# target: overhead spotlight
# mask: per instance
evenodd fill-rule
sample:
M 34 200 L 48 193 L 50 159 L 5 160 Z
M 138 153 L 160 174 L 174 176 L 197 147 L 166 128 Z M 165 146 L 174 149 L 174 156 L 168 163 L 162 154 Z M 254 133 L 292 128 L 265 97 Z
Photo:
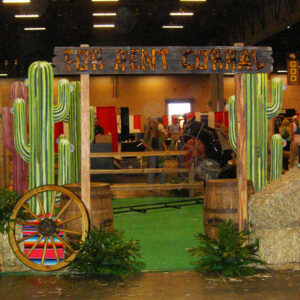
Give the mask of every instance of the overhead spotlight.
M 192 16 L 195 14 L 192 12 L 172 12 L 171 11 L 170 16 Z
M 93 27 L 96 28 L 113 28 L 116 26 L 113 24 L 94 24 Z
M 41 31 L 46 30 L 46 27 L 25 27 L 24 30 L 27 31 Z
M 182 29 L 185 27 L 182 25 L 163 25 L 162 28 L 165 29 Z
M 96 17 L 103 17 L 101 16 L 106 17 L 107 15 L 107 17 L 111 16 L 115 16 L 118 14 L 114 12 L 99 12 L 97 13 L 93 13 L 92 15 Z
M 292 27 L 289 25 L 288 24 L 287 29 L 290 29 Z
M 26 3 L 30 3 L 30 0 L 4 0 L 1 2 L 9 4 Z
M 17 14 L 13 17 L 18 18 L 39 18 L 39 15 L 37 14 Z
M 93 2 L 117 2 L 120 0 L 90 0 Z

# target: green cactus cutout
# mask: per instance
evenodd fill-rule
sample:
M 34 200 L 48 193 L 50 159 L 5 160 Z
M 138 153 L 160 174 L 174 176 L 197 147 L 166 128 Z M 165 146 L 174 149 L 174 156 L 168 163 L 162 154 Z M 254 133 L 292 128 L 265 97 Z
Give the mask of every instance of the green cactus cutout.
M 282 140 L 282 136 L 279 134 L 275 134 L 272 136 L 271 143 L 271 156 L 270 175 L 270 181 L 273 181 L 279 178 L 282 173 L 282 165 L 283 159 L 282 161 L 283 153 Z
M 271 101 L 268 103 L 268 81 L 267 74 L 245 74 L 245 81 L 246 113 L 247 135 L 247 178 L 253 181 L 255 191 L 257 191 L 267 184 L 267 171 L 268 151 L 267 147 L 268 127 L 268 119 L 273 118 L 279 114 L 282 108 L 283 92 L 283 84 L 281 79 L 276 78 L 272 80 L 272 86 L 271 84 L 272 94 Z M 233 96 L 229 98 L 229 140 L 234 151 L 236 151 L 236 140 L 235 107 L 235 97 Z
M 81 100 L 80 96 L 81 96 L 80 82 L 71 82 L 71 94 L 69 115 L 63 120 L 69 123 L 69 138 L 71 145 L 72 150 L 71 155 L 71 183 L 81 183 Z M 95 137 L 94 118 L 94 108 L 90 106 L 90 142 L 92 143 Z
M 62 134 L 59 138 L 58 147 L 58 185 L 62 185 L 67 184 L 71 182 L 71 158 L 70 143 L 68 139 L 63 135 Z
M 58 88 L 59 89 L 57 105 L 53 105 L 53 70 L 51 65 L 47 62 L 35 62 L 29 67 L 28 76 L 28 81 L 29 95 L 28 99 L 29 111 L 29 140 L 27 143 L 26 124 L 26 116 L 25 103 L 23 99 L 16 99 L 14 103 L 14 136 L 16 149 L 22 159 L 29 163 L 29 189 L 44 185 L 55 184 L 54 167 L 54 122 L 59 122 L 63 120 L 68 113 L 69 102 L 70 98 L 70 86 L 68 80 L 60 80 Z M 44 192 L 41 198 L 46 212 L 50 210 L 52 191 L 47 194 Z M 40 213 L 40 208 L 35 201 L 31 201 L 31 209 L 36 213 Z

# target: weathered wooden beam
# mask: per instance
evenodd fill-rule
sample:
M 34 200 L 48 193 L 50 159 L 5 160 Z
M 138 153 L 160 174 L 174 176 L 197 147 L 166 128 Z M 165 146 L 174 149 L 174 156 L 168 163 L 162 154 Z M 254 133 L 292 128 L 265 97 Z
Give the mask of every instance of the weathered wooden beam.
M 81 199 L 85 205 L 87 210 L 90 216 L 91 203 L 90 205 L 90 114 L 89 110 L 90 100 L 90 86 L 89 88 L 90 83 L 89 74 L 80 74 L 81 88 Z M 84 47 L 85 45 L 81 45 Z
M 110 187 L 112 191 L 122 191 L 143 190 L 171 190 L 192 189 L 198 189 L 202 188 L 203 184 L 202 182 L 198 183 L 188 183 L 172 184 L 168 183 L 162 184 L 150 184 L 144 183 L 124 184 L 112 184 Z
M 236 129 L 237 159 L 237 171 L 238 187 L 239 209 L 239 229 L 244 230 L 248 229 L 248 210 L 247 187 L 247 162 L 246 127 L 246 108 L 245 89 L 245 85 L 244 74 L 235 75 L 236 114 L 236 120 L 237 124 Z
M 116 174 L 142 174 L 161 173 L 179 173 L 183 172 L 187 173 L 191 170 L 187 168 L 141 168 L 139 169 L 94 169 L 90 170 L 90 174 Z
M 184 155 L 188 154 L 188 151 L 182 151 L 184 150 L 180 151 L 155 151 L 135 152 L 112 152 L 94 153 L 90 153 L 90 157 L 92 158 L 96 158 L 115 157 L 113 158 L 120 157 L 140 157 L 159 156 L 171 156 Z

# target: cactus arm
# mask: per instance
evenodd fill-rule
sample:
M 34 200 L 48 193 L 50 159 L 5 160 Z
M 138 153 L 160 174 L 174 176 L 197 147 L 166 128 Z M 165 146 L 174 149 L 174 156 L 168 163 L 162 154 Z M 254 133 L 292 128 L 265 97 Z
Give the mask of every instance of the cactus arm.
M 10 151 L 12 152 L 14 149 L 13 133 L 13 129 L 11 125 L 11 121 L 12 117 L 9 107 L 3 107 L 2 112 L 2 131 L 3 143 L 6 148 Z
M 272 118 L 276 117 L 280 112 L 282 108 L 283 96 L 283 83 L 281 79 L 279 78 L 274 78 L 272 81 L 271 87 L 272 91 L 272 95 L 271 102 L 269 103 L 267 103 L 267 116 L 269 119 Z
M 14 108 L 14 136 L 15 146 L 18 153 L 24 161 L 29 162 L 30 160 L 30 153 L 31 151 L 30 146 L 27 142 L 26 125 L 26 117 L 25 100 L 19 98 L 15 100 L 13 108 Z
M 90 143 L 93 143 L 95 138 L 95 133 L 94 118 L 95 111 L 94 107 L 90 107 Z
M 70 143 L 68 139 L 64 136 L 62 134 L 59 138 L 58 149 L 58 185 L 63 185 L 71 182 L 71 160 Z
M 236 129 L 235 110 L 235 96 L 231 96 L 229 99 L 229 138 L 230 144 L 234 152 L 236 152 Z
M 282 138 L 280 134 L 276 134 L 272 136 L 271 143 L 271 156 L 270 181 L 276 180 L 277 179 L 281 176 L 282 172 L 282 159 L 283 155 Z
M 70 84 L 68 80 L 66 79 L 61 79 L 58 84 L 58 102 L 56 106 L 54 106 L 53 116 L 55 124 L 56 123 L 64 120 L 66 116 L 68 116 L 69 111 L 70 95 Z

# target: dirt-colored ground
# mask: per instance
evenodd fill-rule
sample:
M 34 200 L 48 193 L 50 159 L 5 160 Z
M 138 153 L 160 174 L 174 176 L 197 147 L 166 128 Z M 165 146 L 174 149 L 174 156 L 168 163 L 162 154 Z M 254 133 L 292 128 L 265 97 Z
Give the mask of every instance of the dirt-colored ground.
M 0 299 L 5 300 L 52 299 L 50 300 L 61 299 L 83 300 L 90 299 L 139 299 L 143 300 L 152 299 L 174 300 L 179 299 L 216 300 L 214 299 L 229 300 L 256 300 L 265 299 L 300 300 L 300 271 L 273 271 L 271 272 L 241 279 L 221 279 L 204 277 L 194 272 L 173 272 L 147 273 L 137 278 L 120 282 L 107 282 L 97 279 L 90 279 L 69 275 L 59 275 L 55 276 L 43 275 L 2 275 L 0 278 Z

